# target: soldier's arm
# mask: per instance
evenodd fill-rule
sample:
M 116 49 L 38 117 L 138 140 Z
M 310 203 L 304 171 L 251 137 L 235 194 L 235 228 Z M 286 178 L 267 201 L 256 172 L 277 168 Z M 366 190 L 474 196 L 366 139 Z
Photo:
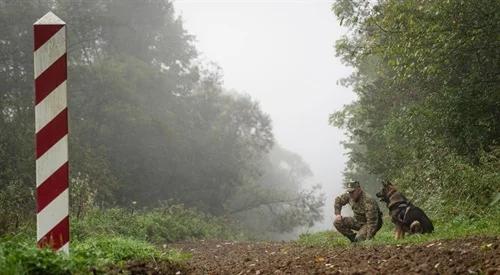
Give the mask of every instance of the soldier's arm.
M 335 198 L 334 209 L 334 214 L 336 215 L 340 215 L 342 207 L 347 204 L 349 203 L 349 194 L 347 193 L 345 193 Z
M 367 230 L 367 238 L 370 239 L 373 237 L 376 232 L 379 212 L 377 203 L 374 199 L 370 199 L 366 201 L 366 218 L 367 224 L 366 222 Z

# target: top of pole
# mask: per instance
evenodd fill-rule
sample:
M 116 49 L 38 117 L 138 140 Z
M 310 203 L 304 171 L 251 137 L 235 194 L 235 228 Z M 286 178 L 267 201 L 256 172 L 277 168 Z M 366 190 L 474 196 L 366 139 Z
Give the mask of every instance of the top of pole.
M 42 17 L 33 24 L 35 25 L 63 25 L 67 24 L 53 13 L 49 11 L 48 13 L 47 13 Z

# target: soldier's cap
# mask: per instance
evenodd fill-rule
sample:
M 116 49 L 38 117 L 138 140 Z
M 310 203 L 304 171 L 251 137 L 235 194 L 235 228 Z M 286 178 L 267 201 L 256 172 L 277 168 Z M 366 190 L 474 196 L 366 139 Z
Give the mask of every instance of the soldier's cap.
M 351 181 L 353 182 L 348 182 L 346 186 L 348 188 L 346 188 L 348 192 L 351 192 L 355 190 L 355 189 L 360 187 L 360 183 L 357 181 Z

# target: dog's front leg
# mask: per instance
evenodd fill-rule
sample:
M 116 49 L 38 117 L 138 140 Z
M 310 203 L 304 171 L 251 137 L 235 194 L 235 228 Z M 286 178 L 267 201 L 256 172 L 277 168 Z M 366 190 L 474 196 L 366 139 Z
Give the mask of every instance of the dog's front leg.
M 401 231 L 401 230 L 400 226 L 396 225 L 395 230 L 395 239 L 398 240 L 400 239 Z

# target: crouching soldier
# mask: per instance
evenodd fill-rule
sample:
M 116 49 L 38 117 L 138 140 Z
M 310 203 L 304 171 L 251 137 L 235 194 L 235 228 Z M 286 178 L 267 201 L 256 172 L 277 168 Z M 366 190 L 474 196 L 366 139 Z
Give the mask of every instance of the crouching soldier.
M 382 225 L 382 214 L 375 199 L 362 190 L 358 181 L 356 181 L 347 183 L 347 192 L 337 197 L 335 200 L 334 210 L 335 214 L 334 225 L 338 232 L 339 232 L 345 236 L 352 242 L 362 241 L 373 238 Z M 350 205 L 354 214 L 354 217 L 341 217 L 341 209 L 346 203 Z

